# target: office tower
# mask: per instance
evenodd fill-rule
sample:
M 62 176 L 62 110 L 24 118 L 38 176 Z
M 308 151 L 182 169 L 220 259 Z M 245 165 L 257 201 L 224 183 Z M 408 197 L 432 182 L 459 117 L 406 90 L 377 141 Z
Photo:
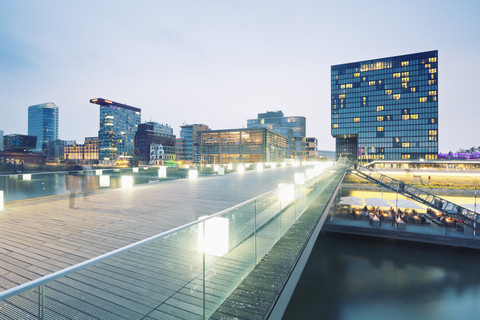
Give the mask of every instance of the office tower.
M 141 120 L 141 109 L 100 98 L 95 99 L 91 99 L 90 102 L 95 104 L 100 105 L 100 115 L 99 144 L 99 160 L 102 162 L 111 162 L 115 161 L 118 163 L 122 161 L 128 162 L 130 158 L 134 156 L 134 138 Z
M 173 128 L 167 125 L 160 124 L 156 122 L 147 122 L 139 125 L 138 130 L 135 136 L 135 149 L 138 150 L 139 160 L 141 164 L 145 164 L 160 165 L 169 160 L 175 160 L 175 154 L 176 152 L 175 147 L 176 137 L 173 133 Z
M 268 111 L 265 113 L 259 113 L 257 119 L 251 119 L 247 120 L 247 128 L 266 128 L 281 134 L 288 138 L 287 153 L 287 158 L 305 159 L 306 155 L 306 118 L 302 116 L 285 117 L 283 111 Z
M 201 164 L 217 164 L 240 163 L 267 162 L 279 162 L 284 160 L 286 155 L 287 139 L 285 136 L 271 130 L 264 128 L 250 128 L 246 129 L 236 129 L 220 130 L 198 131 L 198 146 Z
M 36 150 L 46 152 L 48 141 L 53 141 L 58 139 L 58 131 L 59 111 L 57 106 L 53 103 L 49 102 L 49 103 L 34 105 L 28 107 L 28 135 L 37 137 L 37 141 Z
M 180 138 L 176 142 L 176 159 L 188 163 L 198 163 L 199 161 L 198 149 L 197 140 L 197 132 L 202 131 L 209 130 L 208 126 L 204 124 L 194 124 L 190 125 L 181 125 Z
M 336 158 L 343 156 L 362 163 L 378 159 L 392 160 L 411 159 L 436 159 L 438 152 L 438 51 L 424 52 L 331 66 L 331 133 L 336 139 Z

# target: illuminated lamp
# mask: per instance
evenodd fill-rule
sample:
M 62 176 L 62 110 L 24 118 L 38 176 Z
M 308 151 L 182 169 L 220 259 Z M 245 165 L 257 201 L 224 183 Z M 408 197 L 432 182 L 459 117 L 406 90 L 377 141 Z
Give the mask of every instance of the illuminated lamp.
M 203 222 L 199 224 L 198 241 L 198 252 L 216 256 L 222 256 L 228 253 L 229 241 L 229 222 L 228 218 L 214 217 Z M 199 218 L 199 220 L 205 218 L 205 216 Z
M 99 178 L 99 183 L 100 187 L 110 187 L 110 176 L 108 175 L 100 175 Z M 123 180 L 122 182 L 122 187 L 123 185 Z
M 263 163 L 257 163 L 257 170 L 261 171 L 262 169 L 263 171 L 264 165 L 263 167 Z
M 293 201 L 294 201 L 295 193 L 295 188 L 293 184 L 286 184 L 282 183 L 280 184 L 279 185 L 279 198 L 281 206 L 282 209 L 286 207 L 287 205 Z
M 30 181 L 31 179 L 31 174 L 23 174 L 22 180 L 23 179 L 25 181 Z
M 101 176 L 103 174 L 103 170 L 99 169 L 97 169 L 96 171 L 95 169 L 95 173 L 97 176 Z
M 196 180 L 198 177 L 198 171 L 196 170 L 189 170 L 188 177 L 189 180 Z
M 299 185 L 300 184 L 305 184 L 305 174 L 303 173 L 295 173 L 294 178 L 295 184 Z
M 167 176 L 167 167 L 165 166 L 161 166 L 159 167 L 158 176 L 160 178 L 166 178 Z
M 122 176 L 121 179 L 121 187 L 124 189 L 131 189 L 133 186 L 133 176 Z
M 133 167 L 132 172 L 139 172 L 139 168 L 134 168 Z
M 281 165 L 281 167 L 286 167 L 287 163 L 286 165 L 286 162 L 282 162 Z
M 239 164 L 237 167 L 237 172 L 242 173 L 244 173 L 245 169 L 244 165 L 243 164 Z
M 217 173 L 218 171 L 218 175 L 225 175 L 225 168 L 221 167 L 219 167 Z

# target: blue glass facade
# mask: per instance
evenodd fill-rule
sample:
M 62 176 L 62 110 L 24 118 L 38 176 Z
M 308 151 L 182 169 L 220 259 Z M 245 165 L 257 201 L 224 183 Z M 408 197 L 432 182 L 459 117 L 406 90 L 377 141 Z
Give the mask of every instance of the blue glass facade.
M 28 107 L 28 135 L 37 137 L 36 150 L 46 152 L 48 142 L 53 141 L 58 139 L 58 130 L 59 112 L 58 107 L 52 102 L 36 105 Z
M 363 163 L 379 159 L 391 160 L 410 159 L 436 159 L 438 154 L 438 51 L 425 52 L 331 66 L 331 133 L 336 139 L 336 157 L 343 156 Z
M 90 102 L 100 105 L 100 118 L 99 141 L 99 161 L 108 161 L 131 157 L 134 155 L 134 141 L 136 132 L 141 121 L 141 109 L 99 98 L 90 100 Z

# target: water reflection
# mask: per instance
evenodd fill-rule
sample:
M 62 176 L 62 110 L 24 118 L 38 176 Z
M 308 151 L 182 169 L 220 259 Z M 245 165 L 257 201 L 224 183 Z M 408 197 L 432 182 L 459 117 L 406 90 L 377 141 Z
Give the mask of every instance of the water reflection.
M 458 317 L 465 319 L 479 319 L 480 307 L 477 303 L 480 298 L 480 277 L 477 276 L 480 265 L 480 256 L 478 251 L 382 239 L 340 235 L 329 235 L 321 234 L 285 314 L 284 319 L 452 319 Z

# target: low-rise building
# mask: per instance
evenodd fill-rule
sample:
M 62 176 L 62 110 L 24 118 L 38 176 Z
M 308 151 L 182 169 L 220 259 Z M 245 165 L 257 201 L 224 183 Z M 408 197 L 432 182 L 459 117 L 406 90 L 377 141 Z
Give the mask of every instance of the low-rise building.
M 73 140 L 64 140 L 56 139 L 58 140 L 49 141 L 47 142 L 47 146 L 46 151 L 47 161 L 55 162 L 59 162 L 65 160 L 65 156 L 64 149 L 67 146 L 73 146 L 74 142 Z
M 65 146 L 64 151 L 65 161 L 72 163 L 99 163 L 99 141 L 98 137 L 85 137 L 85 144 L 78 144 L 75 142 L 70 146 Z
M 252 128 L 244 129 L 213 130 L 209 131 L 198 131 L 198 147 L 201 164 L 217 164 L 240 163 L 271 162 L 279 162 L 284 160 L 286 156 L 287 142 L 287 138 L 281 134 L 265 128 Z
M 139 164 L 148 165 L 162 165 L 166 161 L 171 160 L 175 160 L 176 148 L 175 150 L 176 137 L 173 133 L 173 129 L 169 126 L 155 122 L 147 122 L 139 125 L 138 130 L 135 136 L 135 149 L 137 150 L 137 154 L 139 158 Z

